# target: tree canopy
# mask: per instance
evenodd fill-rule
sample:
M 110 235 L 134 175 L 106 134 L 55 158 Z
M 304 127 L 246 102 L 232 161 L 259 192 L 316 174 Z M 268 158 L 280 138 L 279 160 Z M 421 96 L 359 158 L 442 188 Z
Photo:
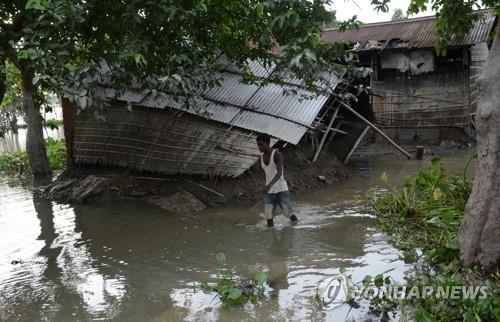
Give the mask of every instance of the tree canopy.
M 305 86 L 313 90 L 320 72 L 345 73 L 345 59 L 343 46 L 321 43 L 319 39 L 322 28 L 334 20 L 334 13 L 327 10 L 330 0 L 303 1 L 299 0 L 265 1 L 249 0 L 243 1 L 221 0 L 184 1 L 178 0 L 141 1 L 97 0 L 37 0 L 21 1 L 11 0 L 0 3 L 0 57 L 12 62 L 25 76 L 31 78 L 35 89 L 44 88 L 69 98 L 81 108 L 97 104 L 96 85 L 111 84 L 119 89 L 139 85 L 153 93 L 160 91 L 191 97 L 205 88 L 215 86 L 220 82 L 215 72 L 220 68 L 217 59 L 222 53 L 247 73 L 246 81 L 258 81 L 248 67 L 249 60 L 259 60 L 264 66 L 275 65 L 284 73 L 274 73 L 273 81 L 278 81 L 285 73 L 303 79 Z M 346 28 L 352 23 L 348 22 L 339 26 Z

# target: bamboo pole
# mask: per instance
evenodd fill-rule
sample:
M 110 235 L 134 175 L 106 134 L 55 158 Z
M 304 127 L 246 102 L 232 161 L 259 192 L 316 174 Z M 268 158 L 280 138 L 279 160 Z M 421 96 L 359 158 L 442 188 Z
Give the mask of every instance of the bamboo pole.
M 313 158 L 312 162 L 315 162 L 317 159 L 321 151 L 323 145 L 333 124 L 333 123 L 337 116 L 340 107 L 336 107 L 338 108 L 334 111 L 334 114 L 331 119 L 329 123 L 325 134 L 323 134 L 322 138 Z
M 346 108 L 357 117 L 367 124 L 371 127 L 384 138 L 401 152 L 409 159 L 411 159 L 411 155 L 405 150 L 396 143 L 390 138 L 382 131 L 372 123 L 365 118 L 356 111 L 351 107 L 345 103 L 341 101 L 339 101 L 340 104 Z
M 371 126 L 367 125 L 366 126 L 358 138 L 348 154 L 344 162 L 345 163 L 347 163 L 355 150 L 356 150 L 358 146 L 368 131 L 370 127 Z
M 185 181 L 187 182 L 196 185 L 208 191 L 221 197 L 226 198 L 223 194 L 209 188 L 201 184 L 188 180 Z
M 333 131 L 333 132 L 329 139 L 328 140 L 327 144 L 330 144 L 333 140 L 333 139 L 335 136 L 337 132 L 335 131 Z M 343 122 L 341 119 L 336 126 L 335 129 L 339 129 L 343 123 Z M 348 133 L 346 132 L 345 132 L 346 134 Z

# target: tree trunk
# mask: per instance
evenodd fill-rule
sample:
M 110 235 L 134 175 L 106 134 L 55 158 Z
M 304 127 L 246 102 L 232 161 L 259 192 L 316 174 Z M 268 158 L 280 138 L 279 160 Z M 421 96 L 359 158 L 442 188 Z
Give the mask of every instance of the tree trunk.
M 74 151 L 73 147 L 74 137 L 74 122 L 76 114 L 76 110 L 73 104 L 66 98 L 62 98 L 61 103 L 63 112 L 64 134 L 66 146 L 67 154 L 67 169 L 72 170 L 74 163 Z
M 500 24 L 498 24 L 493 44 L 486 63 L 483 68 L 479 81 L 480 92 L 476 117 L 478 144 L 478 161 L 472 191 L 466 207 L 464 220 L 459 230 L 460 257 L 464 266 L 470 266 L 474 264 L 479 264 L 487 269 L 499 264 L 500 258 Z
M 23 100 L 23 109 L 26 117 L 27 129 L 26 147 L 29 163 L 32 173 L 36 177 L 47 177 L 51 175 L 52 171 L 48 162 L 43 133 L 43 120 L 40 112 L 40 108 L 34 99 L 34 87 L 32 83 L 32 78 L 30 73 L 24 71 L 22 74 Z

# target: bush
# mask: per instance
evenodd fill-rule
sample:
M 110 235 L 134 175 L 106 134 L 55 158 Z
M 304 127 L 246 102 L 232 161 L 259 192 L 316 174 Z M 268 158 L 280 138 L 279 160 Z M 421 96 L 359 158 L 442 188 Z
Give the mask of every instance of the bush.
M 56 140 L 51 138 L 47 138 L 45 142 L 46 142 L 46 146 L 47 154 L 50 165 L 53 170 L 61 170 L 65 167 L 66 163 L 67 154 L 66 147 L 64 139 Z
M 403 300 L 399 303 L 403 309 L 408 311 L 418 321 L 500 321 L 500 272 L 486 272 L 478 267 L 466 269 L 460 265 L 457 234 L 464 215 L 465 207 L 472 188 L 472 181 L 466 177 L 448 173 L 439 159 L 434 158 L 428 171 L 422 171 L 414 179 L 407 179 L 401 189 L 392 189 L 382 197 L 375 196 L 372 201 L 373 210 L 377 217 L 377 224 L 389 235 L 396 246 L 404 251 L 404 261 L 411 262 L 421 259 L 421 268 L 406 279 L 407 287 L 430 285 L 436 286 L 485 285 L 489 289 L 487 298 L 474 300 L 468 299 L 452 300 L 432 298 L 416 300 Z M 421 251 L 422 255 L 419 259 L 417 250 Z
M 20 151 L 9 154 L 0 156 L 0 171 L 4 172 L 10 175 L 14 175 L 18 174 L 21 175 L 25 173 L 29 168 L 27 154 L 25 151 Z

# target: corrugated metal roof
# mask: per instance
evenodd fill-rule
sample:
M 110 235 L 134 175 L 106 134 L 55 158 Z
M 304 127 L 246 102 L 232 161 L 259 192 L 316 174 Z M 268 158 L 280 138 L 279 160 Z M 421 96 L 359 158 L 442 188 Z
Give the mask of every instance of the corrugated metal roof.
M 325 30 L 322 34 L 322 39 L 329 42 L 360 43 L 358 50 L 369 50 L 376 49 L 391 48 L 390 40 L 398 40 L 393 44 L 397 48 L 430 48 L 435 46 L 436 40 L 435 26 L 436 16 L 425 17 L 396 21 L 366 24 L 360 27 L 359 30 L 354 29 L 341 32 L 337 29 L 333 29 Z M 449 44 L 451 46 L 468 46 L 480 43 L 486 41 L 493 27 L 495 20 L 495 16 L 493 10 L 482 10 L 477 13 L 482 14 L 484 19 L 477 20 L 467 35 L 457 35 L 453 36 Z
M 261 86 L 242 83 L 243 76 L 234 65 L 226 61 L 220 60 L 223 67 L 221 74 L 224 80 L 220 86 L 210 89 L 203 93 L 199 105 L 196 109 L 189 109 L 174 100 L 172 95 L 163 94 L 155 97 L 145 96 L 138 90 L 130 90 L 120 95 L 117 99 L 137 105 L 155 108 L 174 108 L 209 119 L 248 130 L 265 133 L 296 145 L 310 126 L 328 98 L 326 95 L 320 95 L 312 99 L 301 99 L 301 94 L 311 94 L 299 86 L 293 84 L 295 80 L 288 80 L 289 85 L 282 85 L 296 91 L 298 95 L 284 95 L 283 86 L 276 84 L 268 84 Z M 265 79 L 269 76 L 273 69 L 266 69 L 260 63 L 252 62 L 249 66 L 257 75 Z M 105 96 L 109 98 L 115 98 L 115 90 L 105 89 Z M 335 86 L 339 83 L 339 78 L 333 78 Z

